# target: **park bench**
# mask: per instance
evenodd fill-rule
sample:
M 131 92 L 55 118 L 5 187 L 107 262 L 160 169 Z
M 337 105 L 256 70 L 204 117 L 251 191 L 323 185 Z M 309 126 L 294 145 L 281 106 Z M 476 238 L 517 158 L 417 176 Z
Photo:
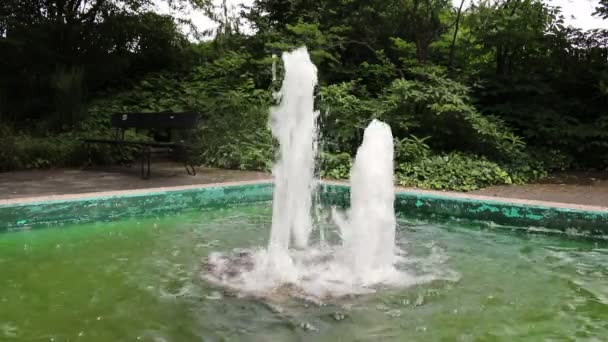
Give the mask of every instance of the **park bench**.
M 163 112 L 159 113 L 120 113 L 111 115 L 111 126 L 115 129 L 113 138 L 107 139 L 84 139 L 90 152 L 90 144 L 106 144 L 116 146 L 121 154 L 124 155 L 123 147 L 130 147 L 138 153 L 141 165 L 141 177 L 147 180 L 150 176 L 150 166 L 152 153 L 164 152 L 174 155 L 183 161 L 186 171 L 190 175 L 197 175 L 194 165 L 190 160 L 190 148 L 187 143 L 187 139 L 182 136 L 179 140 L 173 139 L 174 131 L 181 131 L 182 135 L 191 131 L 197 127 L 200 119 L 200 113 L 192 112 L 175 113 L 171 112 Z M 139 130 L 144 129 L 153 132 L 149 140 L 133 140 L 125 139 L 125 132 L 129 129 Z

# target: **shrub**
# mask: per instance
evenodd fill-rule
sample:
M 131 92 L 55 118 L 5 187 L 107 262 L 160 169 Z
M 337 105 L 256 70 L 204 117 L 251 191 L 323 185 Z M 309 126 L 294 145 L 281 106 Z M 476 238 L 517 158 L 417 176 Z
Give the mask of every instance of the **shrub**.
M 320 173 L 321 177 L 339 180 L 342 179 L 348 179 L 349 177 L 350 170 L 352 166 L 352 161 L 350 155 L 347 153 L 338 153 L 322 152 L 320 156 Z
M 395 164 L 396 180 L 400 185 L 425 188 L 467 191 L 490 185 L 518 183 L 538 179 L 546 174 L 545 168 L 562 168 L 567 162 L 557 153 L 545 154 L 546 158 L 531 157 L 521 139 L 496 117 L 480 113 L 474 106 L 467 87 L 449 78 L 441 67 L 424 66 L 410 68 L 405 76 L 372 93 L 358 81 L 322 86 L 317 99 L 320 111 L 321 136 L 320 175 L 327 178 L 347 179 L 352 165 L 352 158 L 361 141 L 365 127 L 375 117 L 390 124 L 395 140 Z M 259 89 L 248 67 L 251 63 L 249 54 L 230 52 L 194 67 L 189 74 L 159 73 L 149 75 L 130 90 L 112 94 L 103 94 L 90 104 L 87 116 L 71 134 L 44 138 L 20 137 L 16 139 L 14 134 L 4 134 L 4 157 L 10 159 L 7 168 L 60 166 L 81 163 L 89 159 L 77 142 L 79 137 L 95 135 L 101 137 L 110 136 L 109 113 L 120 112 L 197 111 L 205 115 L 193 138 L 195 158 L 199 164 L 232 169 L 269 171 L 275 158 L 276 143 L 267 127 L 268 108 L 274 102 L 270 90 Z M 116 159 L 108 146 L 93 146 L 90 153 L 93 162 L 107 162 Z M 391 73 L 377 73 L 375 67 L 368 70 L 372 78 L 380 75 L 383 80 Z
M 418 161 L 429 156 L 431 152 L 430 147 L 424 142 L 429 139 L 429 137 L 423 138 L 419 138 L 413 135 L 402 139 L 395 139 L 394 146 L 394 158 L 397 163 L 402 162 L 407 162 Z
M 200 125 L 193 136 L 193 157 L 198 163 L 216 167 L 246 170 L 271 170 L 274 153 L 273 139 L 267 127 L 268 111 L 272 97 L 270 92 L 256 89 L 252 79 L 238 74 L 238 68 L 244 63 L 244 59 L 235 54 L 230 54 L 226 58 L 210 63 L 209 68 L 197 67 L 188 77 L 179 77 L 175 75 L 155 74 L 144 79 L 132 90 L 99 99 L 90 105 L 89 116 L 83 124 L 87 131 L 96 131 L 98 135 L 109 134 L 109 113 L 120 112 L 196 111 L 202 113 L 203 117 Z M 236 68 L 227 75 L 220 71 L 231 70 L 223 64 Z
M 415 163 L 402 163 L 396 166 L 396 179 L 398 184 L 404 186 L 410 186 L 428 189 L 468 191 L 491 185 L 504 184 L 511 184 L 513 180 L 507 171 L 497 164 L 488 160 L 484 157 L 467 155 L 456 153 L 452 153 L 447 155 L 436 155 L 428 158 L 424 158 Z
M 52 136 L 34 137 L 26 134 L 14 132 L 7 128 L 0 128 L 0 157 L 3 161 L 0 165 L 0 171 L 8 171 L 20 169 L 45 168 L 52 167 L 75 166 L 84 164 L 87 160 L 88 153 L 79 138 L 73 134 L 64 134 Z
M 0 160 L 3 160 L 0 164 L 0 171 L 7 171 L 17 169 L 21 167 L 19 157 L 17 151 L 17 141 L 16 137 L 10 128 L 5 126 L 0 125 Z
M 247 170 L 270 171 L 272 167 L 274 158 L 274 148 L 272 138 L 269 132 L 256 132 L 236 134 L 232 134 L 222 139 L 211 139 L 209 143 L 198 142 L 196 145 L 200 151 L 198 163 L 221 168 Z

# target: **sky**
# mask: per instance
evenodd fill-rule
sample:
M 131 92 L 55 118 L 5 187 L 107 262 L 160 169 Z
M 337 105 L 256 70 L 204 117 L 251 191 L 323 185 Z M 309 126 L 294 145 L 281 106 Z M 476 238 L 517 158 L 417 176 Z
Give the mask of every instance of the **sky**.
M 599 2 L 599 0 L 544 0 L 548 3 L 554 6 L 560 6 L 564 15 L 567 24 L 587 30 L 588 29 L 594 29 L 599 28 L 608 29 L 608 20 L 602 20 L 602 18 L 591 16 Z
M 591 16 L 600 0 L 546 0 L 544 1 L 554 6 L 560 6 L 564 15 L 566 24 L 574 26 L 585 30 L 590 29 L 601 28 L 608 29 L 608 20 L 603 20 L 597 17 Z M 213 29 L 216 25 L 201 12 L 190 10 L 189 13 L 172 13 L 180 17 L 190 19 L 195 24 L 199 31 Z M 228 0 L 227 3 L 235 8 L 242 3 L 247 5 L 251 4 L 254 0 Z M 156 0 L 158 8 L 164 12 L 170 13 L 170 9 L 159 0 Z M 456 6 L 460 4 L 460 0 L 452 0 Z M 465 0 L 465 9 L 468 4 L 471 0 Z M 215 0 L 216 3 L 221 3 L 221 0 Z

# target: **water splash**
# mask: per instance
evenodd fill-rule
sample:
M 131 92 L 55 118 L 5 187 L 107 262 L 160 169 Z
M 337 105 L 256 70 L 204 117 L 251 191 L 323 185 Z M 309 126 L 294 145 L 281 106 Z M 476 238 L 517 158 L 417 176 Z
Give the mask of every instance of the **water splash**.
M 435 267 L 426 272 L 398 269 L 397 264 L 411 266 L 412 262 L 405 259 L 395 244 L 395 229 L 393 163 L 393 140 L 390 126 L 377 120 L 372 121 L 365 131 L 362 144 L 358 150 L 351 174 L 351 208 L 348 213 L 332 212 L 342 243 L 330 246 L 323 235 L 319 244 L 309 245 L 309 238 L 313 227 L 311 211 L 313 194 L 316 183 L 314 175 L 317 129 L 315 123 L 319 113 L 314 110 L 314 89 L 317 83 L 316 69 L 304 47 L 294 51 L 283 54 L 285 76 L 280 93 L 280 105 L 271 109 L 270 126 L 280 145 L 279 159 L 273 169 L 274 183 L 272 227 L 267 249 L 240 249 L 228 254 L 216 252 L 209 255 L 203 271 L 203 279 L 242 295 L 276 299 L 286 296 L 294 296 L 314 301 L 350 295 L 370 293 L 383 286 L 406 286 L 428 282 L 438 279 L 453 279 L 453 273 L 438 273 Z M 443 262 L 444 258 L 435 258 Z

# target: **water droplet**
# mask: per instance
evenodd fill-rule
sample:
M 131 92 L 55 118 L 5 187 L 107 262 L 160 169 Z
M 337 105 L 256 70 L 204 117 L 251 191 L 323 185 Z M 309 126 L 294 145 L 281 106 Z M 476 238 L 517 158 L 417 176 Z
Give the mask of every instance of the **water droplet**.
M 386 305 L 382 304 L 378 304 L 377 306 L 376 304 L 376 309 L 380 311 L 384 311 L 388 310 L 388 307 Z
M 213 291 L 207 296 L 206 297 L 207 299 L 212 300 L 221 300 L 223 297 L 222 293 L 221 293 L 218 291 Z
M 346 315 L 342 313 L 336 312 L 332 314 L 332 318 L 337 321 L 340 321 L 345 319 L 346 317 Z
M 415 305 L 416 306 L 420 306 L 424 304 L 424 296 L 421 294 L 419 294 L 416 300 Z
M 308 331 L 318 331 L 318 329 L 308 322 L 302 322 L 300 325 L 301 328 Z
M 386 312 L 387 315 L 394 318 L 400 317 L 402 313 L 401 314 L 401 310 L 397 309 L 393 309 Z

